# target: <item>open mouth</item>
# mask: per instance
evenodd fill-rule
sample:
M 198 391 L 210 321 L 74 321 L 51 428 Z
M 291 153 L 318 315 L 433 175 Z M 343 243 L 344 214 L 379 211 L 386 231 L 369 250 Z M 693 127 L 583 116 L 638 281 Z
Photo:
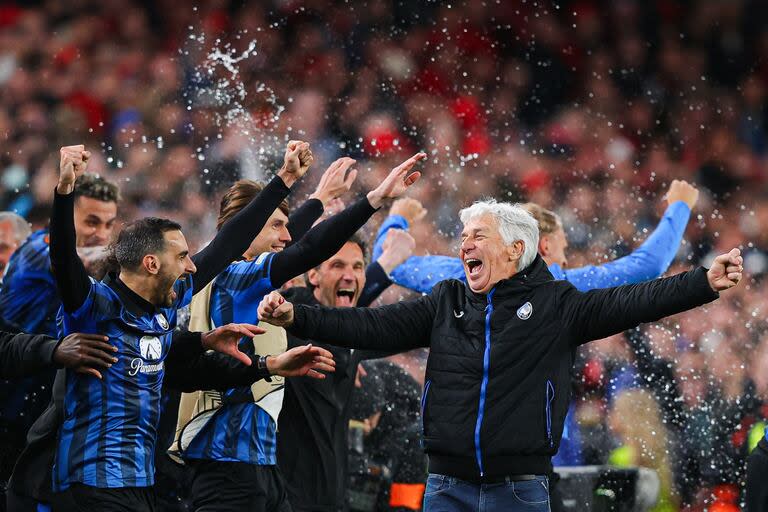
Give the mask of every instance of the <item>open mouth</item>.
M 353 288 L 339 288 L 336 293 L 336 302 L 337 306 L 352 306 L 355 295 L 356 290 Z
M 271 247 L 273 252 L 281 252 L 284 248 L 285 250 L 285 245 L 281 245 L 283 244 L 279 245 L 272 245 Z
M 467 258 L 463 261 L 467 267 L 469 271 L 469 276 L 474 276 L 478 275 L 481 271 L 484 263 L 480 260 L 475 258 Z

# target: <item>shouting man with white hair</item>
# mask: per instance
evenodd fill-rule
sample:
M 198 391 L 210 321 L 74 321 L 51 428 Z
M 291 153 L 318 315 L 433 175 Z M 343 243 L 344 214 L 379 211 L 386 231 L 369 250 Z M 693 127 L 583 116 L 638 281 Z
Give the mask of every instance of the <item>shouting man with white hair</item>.
M 708 303 L 718 297 L 718 292 L 736 285 L 742 277 L 742 260 L 738 248 L 716 258 L 711 269 L 698 268 L 669 278 L 582 293 L 567 281 L 556 281 L 537 252 L 538 230 L 536 220 L 518 205 L 483 200 L 460 212 L 463 229 L 459 254 L 468 281 L 449 280 L 439 283 L 429 294 L 414 300 L 372 309 L 293 306 L 275 291 L 263 300 L 258 311 L 260 320 L 284 327 L 295 336 L 353 348 L 394 351 L 430 346 L 422 408 L 425 450 L 429 456 L 429 475 L 424 501 L 424 511 L 549 511 L 548 475 L 551 470 L 551 458 L 558 450 L 570 393 L 570 373 L 577 345 L 618 333 L 644 322 L 649 322 Z

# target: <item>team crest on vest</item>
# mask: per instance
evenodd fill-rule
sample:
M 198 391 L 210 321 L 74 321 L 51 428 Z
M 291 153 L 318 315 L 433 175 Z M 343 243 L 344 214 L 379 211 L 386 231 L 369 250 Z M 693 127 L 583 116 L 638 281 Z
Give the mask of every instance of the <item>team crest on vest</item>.
M 167 320 L 163 314 L 162 313 L 158 313 L 155 317 L 159 324 L 162 329 L 166 330 L 169 328 L 169 324 Z
M 531 302 L 527 302 L 521 306 L 517 311 L 517 316 L 522 320 L 527 320 L 531 316 L 533 309 Z
M 159 338 L 152 336 L 142 336 L 139 341 L 139 347 L 141 355 L 145 360 L 152 361 L 160 359 L 162 352 L 162 344 Z

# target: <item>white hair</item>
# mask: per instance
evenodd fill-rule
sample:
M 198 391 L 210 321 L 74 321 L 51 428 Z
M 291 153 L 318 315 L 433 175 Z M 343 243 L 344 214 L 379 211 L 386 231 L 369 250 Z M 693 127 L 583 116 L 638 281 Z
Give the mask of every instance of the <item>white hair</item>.
M 29 223 L 21 216 L 13 212 L 8 211 L 0 212 L 0 222 L 10 222 L 13 228 L 15 237 L 18 243 L 23 242 L 31 233 L 31 229 Z
M 518 265 L 519 270 L 526 268 L 534 261 L 538 250 L 539 234 L 538 224 L 535 218 L 518 203 L 497 202 L 494 198 L 477 202 L 459 212 L 461 222 L 465 225 L 472 219 L 485 215 L 491 215 L 497 222 L 500 234 L 506 246 L 510 246 L 517 241 L 522 241 L 524 245 L 524 250 Z

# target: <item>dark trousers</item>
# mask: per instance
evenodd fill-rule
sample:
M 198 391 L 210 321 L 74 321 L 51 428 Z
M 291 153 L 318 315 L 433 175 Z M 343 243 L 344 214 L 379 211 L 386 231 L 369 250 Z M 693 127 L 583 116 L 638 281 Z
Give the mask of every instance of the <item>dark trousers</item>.
M 189 463 L 194 473 L 191 490 L 192 509 L 196 512 L 227 512 L 231 511 L 252 512 L 290 512 L 284 480 L 277 467 L 273 465 L 260 466 L 238 462 L 224 462 L 200 460 Z
M 81 484 L 74 484 L 64 492 L 53 494 L 52 512 L 156 512 L 156 507 L 154 491 L 152 487 L 108 488 L 97 488 Z
M 746 510 L 749 512 L 768 512 L 768 444 L 764 438 L 759 442 L 757 447 L 752 451 L 747 460 L 746 504 Z
M 532 480 L 516 481 L 507 481 L 499 483 L 485 484 L 476 484 L 453 477 L 435 474 L 430 474 L 428 479 L 424 497 L 424 512 L 491 512 L 495 511 L 516 512 L 550 512 L 549 500 L 548 479 L 541 475 Z
M 50 512 L 51 509 L 49 504 L 42 504 L 32 498 L 21 496 L 15 493 L 9 488 L 6 492 L 6 504 L 8 512 Z

